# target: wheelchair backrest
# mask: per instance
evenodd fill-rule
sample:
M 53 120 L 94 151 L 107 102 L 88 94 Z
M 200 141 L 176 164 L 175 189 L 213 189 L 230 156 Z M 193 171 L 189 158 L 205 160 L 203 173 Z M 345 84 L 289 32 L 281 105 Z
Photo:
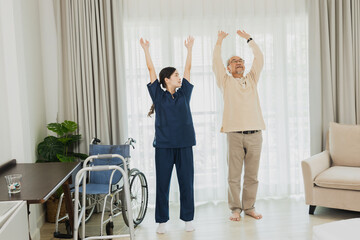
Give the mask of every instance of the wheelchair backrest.
M 118 154 L 122 155 L 125 159 L 130 157 L 130 145 L 97 145 L 91 144 L 89 150 L 89 155 L 108 154 Z M 109 184 L 111 174 L 112 170 L 106 171 L 96 171 L 90 172 L 90 183 L 103 184 Z M 123 164 L 121 158 L 110 158 L 108 159 L 94 159 L 91 165 L 93 166 L 104 165 L 117 165 L 123 168 Z M 121 172 L 117 171 L 114 174 L 113 179 L 111 184 L 115 184 L 119 182 L 122 177 Z

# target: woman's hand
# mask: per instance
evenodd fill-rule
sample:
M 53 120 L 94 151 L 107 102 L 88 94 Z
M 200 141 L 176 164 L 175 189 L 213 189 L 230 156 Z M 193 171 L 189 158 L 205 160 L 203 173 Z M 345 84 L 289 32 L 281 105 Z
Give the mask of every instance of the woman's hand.
M 150 45 L 149 41 L 147 40 L 144 41 L 142 37 L 140 40 L 140 44 L 141 46 L 144 50 L 148 50 Z
M 190 36 L 185 40 L 185 42 L 184 44 L 188 51 L 187 52 L 187 56 L 185 65 L 184 74 L 184 78 L 188 81 L 190 82 L 190 74 L 192 58 L 192 49 L 194 42 L 194 37 Z
M 184 44 L 187 49 L 192 49 L 194 42 L 194 37 L 190 36 L 185 40 Z

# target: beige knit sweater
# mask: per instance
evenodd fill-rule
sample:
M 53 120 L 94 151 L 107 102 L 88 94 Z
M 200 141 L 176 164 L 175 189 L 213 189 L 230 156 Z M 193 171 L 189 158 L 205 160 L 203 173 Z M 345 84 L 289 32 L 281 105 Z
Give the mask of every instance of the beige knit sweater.
M 257 85 L 261 71 L 263 67 L 263 55 L 260 49 L 253 39 L 248 43 L 254 53 L 254 58 L 250 72 L 242 78 L 235 78 L 228 74 L 221 58 L 221 45 L 216 45 L 214 49 L 213 58 L 213 70 L 215 74 L 218 87 L 220 88 L 223 94 L 224 104 L 224 108 L 221 132 L 228 132 L 252 130 L 265 130 L 265 124 L 263 118 L 257 89 Z

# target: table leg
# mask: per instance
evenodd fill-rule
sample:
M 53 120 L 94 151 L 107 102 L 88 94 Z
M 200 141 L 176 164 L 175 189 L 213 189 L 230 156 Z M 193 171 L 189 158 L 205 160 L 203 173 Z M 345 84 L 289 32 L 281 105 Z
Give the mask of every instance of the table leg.
M 29 240 L 31 240 L 30 227 L 30 205 L 27 201 L 27 205 L 28 217 L 28 228 L 29 236 Z
M 74 227 L 74 210 L 72 201 L 71 196 L 69 185 L 69 184 L 71 181 L 71 177 L 67 180 L 66 180 L 62 187 L 63 187 L 64 195 L 64 199 L 67 213 L 68 213 L 71 230 L 73 231 Z

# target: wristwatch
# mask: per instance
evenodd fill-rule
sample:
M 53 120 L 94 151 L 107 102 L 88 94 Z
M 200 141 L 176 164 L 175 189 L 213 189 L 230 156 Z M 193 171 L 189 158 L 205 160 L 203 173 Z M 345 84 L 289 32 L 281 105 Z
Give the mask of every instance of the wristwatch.
M 251 40 L 254 40 L 250 37 L 247 41 L 248 44 Z

